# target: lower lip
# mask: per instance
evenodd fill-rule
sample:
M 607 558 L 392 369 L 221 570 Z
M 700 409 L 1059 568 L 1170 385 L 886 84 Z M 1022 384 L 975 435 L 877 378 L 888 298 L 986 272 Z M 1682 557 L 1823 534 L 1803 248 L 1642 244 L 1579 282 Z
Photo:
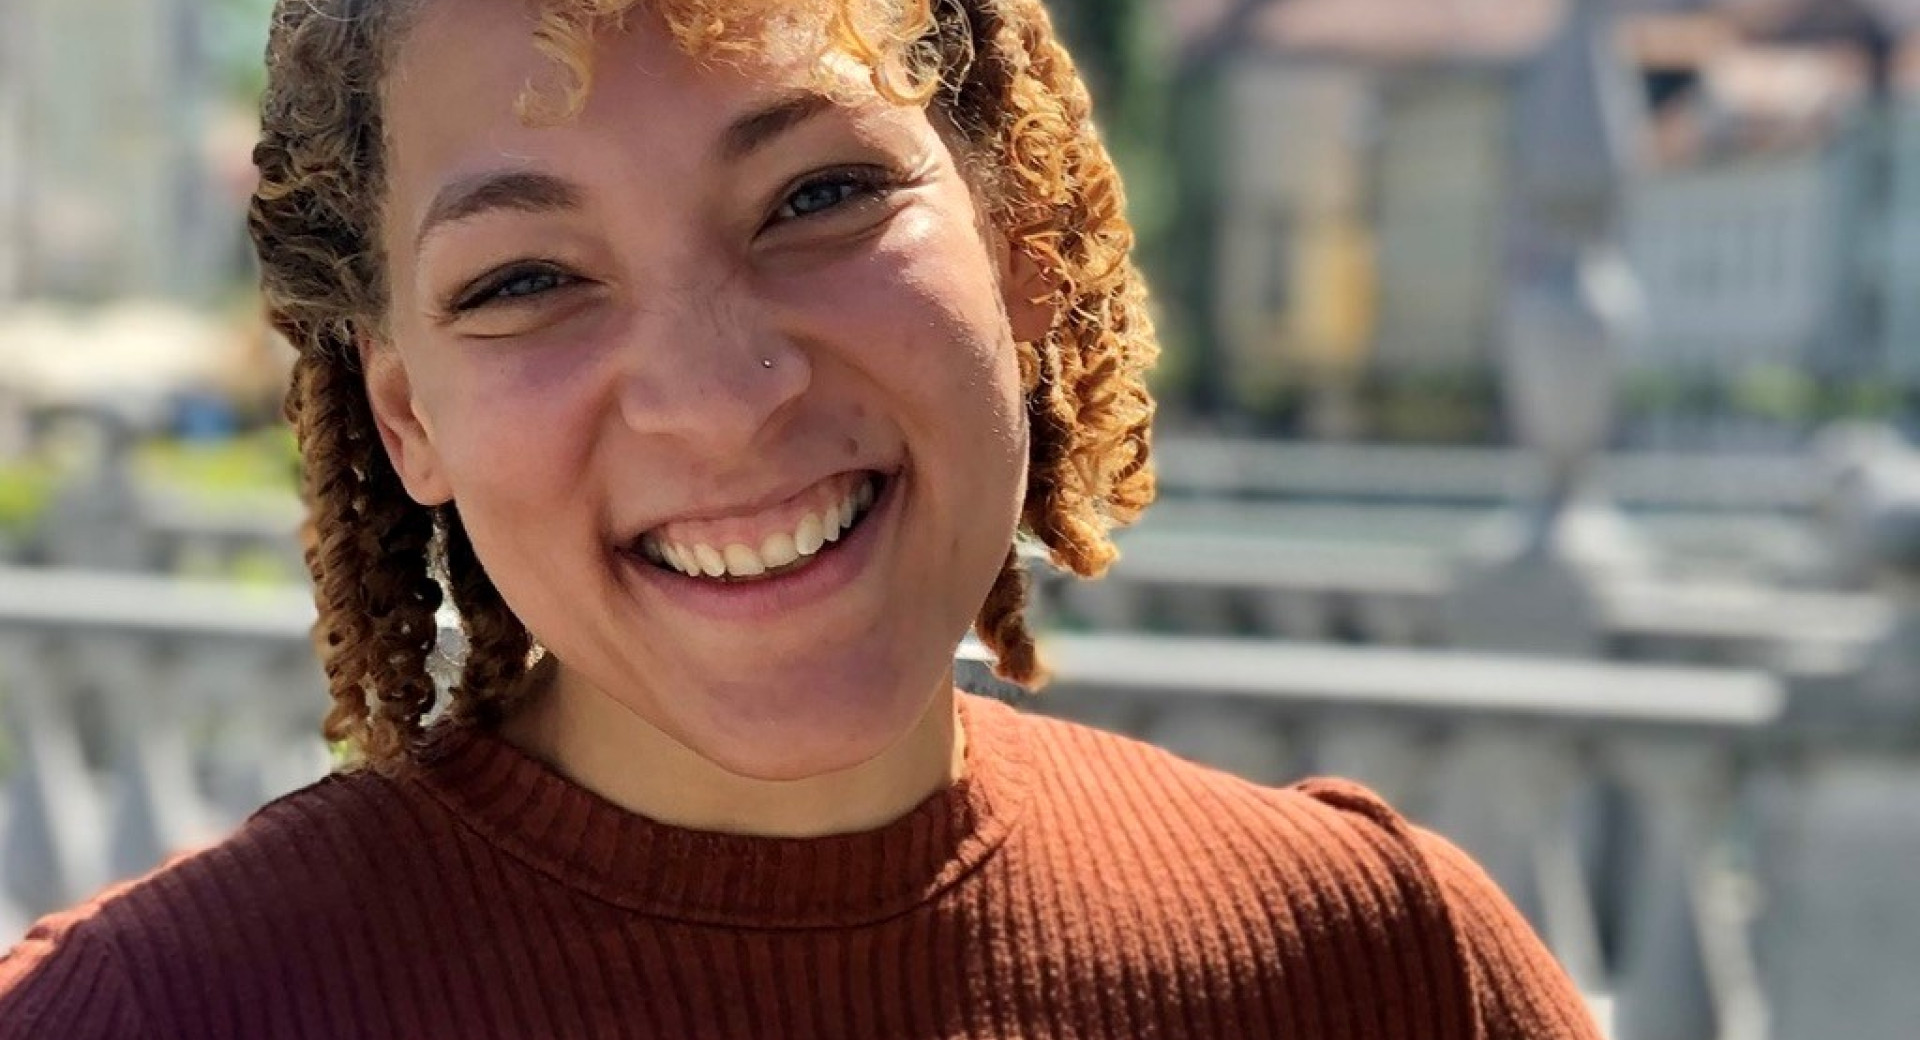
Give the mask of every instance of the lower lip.
M 736 622 L 765 622 L 824 601 L 853 583 L 878 550 L 880 538 L 890 529 L 902 495 L 903 474 L 888 477 L 874 505 L 849 534 L 822 551 L 813 563 L 784 575 L 752 581 L 727 583 L 667 571 L 628 551 L 616 551 L 619 563 L 643 585 L 681 608 L 717 621 Z

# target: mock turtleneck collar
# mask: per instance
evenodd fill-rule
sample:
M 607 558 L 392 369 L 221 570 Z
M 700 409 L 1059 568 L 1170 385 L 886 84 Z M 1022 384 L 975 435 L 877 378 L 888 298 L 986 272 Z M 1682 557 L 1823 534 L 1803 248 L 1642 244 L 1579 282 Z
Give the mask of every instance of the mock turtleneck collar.
M 743 927 L 800 928 L 852 926 L 895 916 L 938 895 L 983 862 L 1012 830 L 1024 798 L 1026 757 L 1020 720 L 1011 707 L 962 693 L 957 697 L 967 741 L 965 775 L 890 824 L 860 833 L 803 839 L 742 836 L 674 827 L 621 808 L 556 773 L 492 732 L 460 723 L 437 725 L 420 754 L 418 782 L 487 841 L 543 872 L 597 898 L 643 913 L 703 924 Z

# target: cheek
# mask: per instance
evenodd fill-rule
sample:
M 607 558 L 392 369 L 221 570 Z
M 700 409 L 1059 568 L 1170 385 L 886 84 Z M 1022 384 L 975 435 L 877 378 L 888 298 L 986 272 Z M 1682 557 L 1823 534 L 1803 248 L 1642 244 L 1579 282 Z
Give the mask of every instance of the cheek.
M 871 249 L 823 266 L 782 288 L 785 296 L 808 315 L 803 320 L 817 343 L 829 344 L 842 363 L 865 376 L 869 382 L 901 397 L 894 412 L 911 435 L 961 438 L 983 448 L 1021 435 L 1018 358 L 989 259 L 970 224 L 932 214 L 908 213 Z
M 551 515 L 578 497 L 585 459 L 589 458 L 592 386 L 587 361 L 581 351 L 511 346 L 489 351 L 485 346 L 469 352 L 439 384 L 445 387 L 437 443 L 463 514 L 488 514 L 495 521 L 527 511 Z
M 949 561 L 963 579 L 959 595 L 971 617 L 1004 555 L 1025 495 L 1027 439 L 1017 351 L 989 260 L 968 229 L 959 242 L 925 243 L 874 258 L 888 289 L 872 298 L 892 301 L 878 318 L 897 330 L 893 335 L 872 337 L 874 359 L 894 373 L 906 392 L 902 423 L 924 479 L 923 490 L 952 527 L 942 525 L 938 558 Z

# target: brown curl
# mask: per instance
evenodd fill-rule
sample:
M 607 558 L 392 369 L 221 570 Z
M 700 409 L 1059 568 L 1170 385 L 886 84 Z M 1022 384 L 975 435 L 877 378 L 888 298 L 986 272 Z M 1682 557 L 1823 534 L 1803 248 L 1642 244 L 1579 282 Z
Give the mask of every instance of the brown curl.
M 306 561 L 314 577 L 318 619 L 313 636 L 334 702 L 323 723 L 323 735 L 377 764 L 398 762 L 437 697 L 425 664 L 437 640 L 436 612 L 443 595 L 429 568 L 429 548 L 434 534 L 432 517 L 409 500 L 376 437 L 356 373 L 309 354 L 296 365 L 287 409 L 295 425 L 303 464 L 303 494 L 310 512 L 302 531 Z

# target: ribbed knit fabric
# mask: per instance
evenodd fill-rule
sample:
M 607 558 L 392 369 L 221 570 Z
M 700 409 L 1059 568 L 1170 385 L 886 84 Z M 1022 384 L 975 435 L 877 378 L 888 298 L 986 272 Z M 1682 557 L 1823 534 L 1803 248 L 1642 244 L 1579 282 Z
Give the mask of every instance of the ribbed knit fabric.
M 1554 1040 L 1596 1037 L 1579 997 L 1517 914 L 1474 865 L 1352 784 L 1320 781 L 1285 790 L 1256 787 L 1126 739 L 963 697 L 969 745 L 968 777 L 877 832 L 805 841 L 697 833 L 656 823 L 602 801 L 485 731 L 440 727 L 417 775 L 398 782 L 364 774 L 335 776 L 265 807 L 230 839 L 38 924 L 0 964 L 0 1038 L 328 1038 L 833 1038 L 1294 1038 L 1298 1040 Z

